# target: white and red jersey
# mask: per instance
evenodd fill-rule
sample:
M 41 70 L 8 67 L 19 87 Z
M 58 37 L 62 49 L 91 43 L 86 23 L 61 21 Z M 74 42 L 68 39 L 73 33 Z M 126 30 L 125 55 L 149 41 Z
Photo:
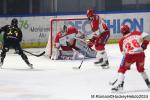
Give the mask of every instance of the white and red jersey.
M 95 49 L 99 51 L 102 50 L 106 49 L 105 48 L 105 45 L 107 42 L 110 36 L 110 32 L 107 26 L 103 21 L 98 15 L 94 15 L 90 21 L 91 21 L 90 26 L 91 24 L 91 28 L 93 32 L 93 34 L 91 36 L 91 42 L 90 40 L 91 44 L 95 45 Z
M 67 42 L 69 42 L 75 39 L 73 38 L 77 36 L 75 35 L 78 34 L 78 30 L 77 29 L 73 27 L 69 27 L 68 29 L 67 27 L 67 32 L 66 33 L 62 33 L 62 31 L 61 31 L 56 34 L 55 41 L 55 47 L 61 47 L 61 49 L 65 51 L 72 50 L 72 48 L 68 46 L 67 47 Z
M 101 18 L 102 17 L 97 16 L 99 15 L 94 15 L 92 21 L 91 19 L 91 23 L 90 23 L 92 31 L 96 33 L 98 35 L 99 35 L 107 30 L 108 30 L 108 28 L 106 24 L 105 24 Z
M 143 50 L 141 46 L 142 43 L 144 38 L 147 36 L 148 36 L 148 34 L 144 32 L 135 31 L 130 33 L 129 33 L 121 38 L 119 42 L 120 51 L 124 54 L 135 54 L 143 52 Z

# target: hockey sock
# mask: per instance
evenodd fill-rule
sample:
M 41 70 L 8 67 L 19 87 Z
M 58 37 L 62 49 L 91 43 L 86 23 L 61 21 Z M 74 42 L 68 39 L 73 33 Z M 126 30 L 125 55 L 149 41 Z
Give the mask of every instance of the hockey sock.
M 125 77 L 123 73 L 118 73 L 118 79 L 117 84 L 121 84 L 125 81 L 124 80 Z
M 23 52 L 21 55 L 22 59 L 27 63 L 25 64 L 30 64 L 27 57 Z
M 141 72 L 141 75 L 144 80 L 148 79 L 147 73 L 145 72 Z

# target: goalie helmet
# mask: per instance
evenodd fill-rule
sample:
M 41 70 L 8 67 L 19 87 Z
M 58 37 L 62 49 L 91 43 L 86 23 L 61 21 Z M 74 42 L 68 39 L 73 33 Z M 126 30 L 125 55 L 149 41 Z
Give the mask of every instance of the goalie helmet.
M 67 26 L 65 24 L 63 27 L 64 32 L 67 28 Z
M 128 25 L 122 25 L 120 30 L 123 35 L 128 34 L 130 31 L 130 29 Z
M 17 27 L 18 27 L 18 21 L 15 17 L 13 20 L 12 18 L 11 25 Z
M 94 11 L 92 9 L 88 9 L 87 12 L 87 17 L 93 17 L 94 15 Z

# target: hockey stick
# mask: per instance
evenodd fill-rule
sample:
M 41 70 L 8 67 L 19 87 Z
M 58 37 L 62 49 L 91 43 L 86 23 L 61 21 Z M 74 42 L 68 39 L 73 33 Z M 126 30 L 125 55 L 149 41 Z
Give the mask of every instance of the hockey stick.
M 82 65 L 85 58 L 85 55 L 83 55 L 83 57 L 79 66 L 77 67 L 73 67 L 73 69 L 80 69 Z M 77 39 L 83 42 L 84 42 L 86 41 L 82 41 L 84 40 L 76 37 L 73 38 L 76 39 Z M 86 51 L 87 51 L 87 50 L 86 49 Z
M 86 57 L 83 57 L 79 66 L 77 67 L 73 67 L 73 69 L 80 69 L 82 65 L 85 58 Z
M 45 54 L 45 51 L 41 52 L 43 53 L 38 54 L 34 54 L 28 51 L 24 50 L 23 51 L 34 56 L 39 57 Z
M 45 53 L 45 51 L 41 52 L 43 53 L 38 54 L 34 54 L 28 51 L 22 49 L 23 51 L 34 56 L 39 57 L 44 55 Z M 1 50 L 1 49 L 0 48 L 0 50 Z
M 110 83 L 108 84 L 112 86 L 115 85 L 115 83 L 119 80 L 117 79 L 112 82 L 108 82 Z

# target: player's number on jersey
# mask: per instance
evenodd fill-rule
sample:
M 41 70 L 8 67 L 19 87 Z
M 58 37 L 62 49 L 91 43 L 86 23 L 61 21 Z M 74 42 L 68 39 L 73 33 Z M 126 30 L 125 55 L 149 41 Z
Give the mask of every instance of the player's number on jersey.
M 140 45 L 135 38 L 134 40 L 133 40 L 130 42 L 126 43 L 125 47 L 126 47 L 128 51 L 130 51 L 134 49 L 135 48 L 139 48 L 140 46 Z

